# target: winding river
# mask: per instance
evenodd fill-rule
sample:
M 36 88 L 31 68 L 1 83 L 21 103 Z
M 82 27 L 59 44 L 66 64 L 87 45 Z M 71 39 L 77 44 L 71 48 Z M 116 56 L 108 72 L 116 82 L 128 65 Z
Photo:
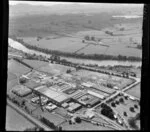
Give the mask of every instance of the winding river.
M 100 66 L 106 66 L 111 65 L 109 66 L 119 65 L 128 66 L 132 66 L 130 65 L 137 67 L 142 65 L 142 62 L 140 62 L 136 61 L 138 62 L 124 61 L 108 60 L 99 61 L 95 60 L 83 59 L 79 59 L 67 57 L 62 57 L 60 58 L 65 59 L 69 61 L 74 63 L 85 64 L 96 64 Z M 8 41 L 10 46 L 14 48 L 30 54 L 32 54 L 41 55 L 46 57 L 50 57 L 50 55 L 37 51 L 33 50 L 31 50 L 27 48 L 20 43 L 11 39 L 10 37 Z

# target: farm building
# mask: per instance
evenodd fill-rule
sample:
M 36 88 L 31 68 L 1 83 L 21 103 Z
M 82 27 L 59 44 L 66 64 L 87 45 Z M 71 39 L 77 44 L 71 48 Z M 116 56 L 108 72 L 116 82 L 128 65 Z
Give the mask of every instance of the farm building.
M 40 94 L 49 98 L 52 102 L 56 104 L 61 105 L 62 103 L 63 102 L 67 100 L 68 100 L 68 96 L 60 92 L 56 91 L 52 90 L 54 89 L 48 88 L 45 86 L 41 86 L 39 87 L 38 87 L 34 89 L 36 93 L 37 92 L 39 94 Z
M 32 90 L 26 87 L 27 86 L 20 85 L 16 85 L 16 86 L 12 88 L 12 92 L 21 97 L 27 96 L 28 95 L 32 93 Z

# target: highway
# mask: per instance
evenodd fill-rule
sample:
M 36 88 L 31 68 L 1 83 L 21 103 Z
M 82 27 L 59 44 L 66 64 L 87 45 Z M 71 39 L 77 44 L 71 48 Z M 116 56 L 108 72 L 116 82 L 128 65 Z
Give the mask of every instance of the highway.
M 52 131 L 54 130 L 50 128 L 41 122 L 30 115 L 26 113 L 26 112 L 22 110 L 17 106 L 11 102 L 11 101 L 7 99 L 7 104 L 14 108 L 18 113 L 22 115 L 26 118 L 31 122 L 36 125 L 42 128 L 46 131 Z

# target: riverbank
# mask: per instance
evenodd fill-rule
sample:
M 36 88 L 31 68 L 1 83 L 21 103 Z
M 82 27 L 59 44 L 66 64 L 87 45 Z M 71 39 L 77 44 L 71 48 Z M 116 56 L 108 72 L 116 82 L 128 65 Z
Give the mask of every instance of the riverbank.
M 128 56 L 129 57 L 121 55 L 116 56 L 103 54 L 86 54 L 82 53 L 78 54 L 80 53 L 77 54 L 68 52 L 64 52 L 55 50 L 53 50 L 42 48 L 35 46 L 25 43 L 22 39 L 15 39 L 15 41 L 19 42 L 27 48 L 29 49 L 38 51 L 44 53 L 48 54 L 52 54 L 65 57 L 70 57 L 75 58 L 79 59 L 77 58 L 83 59 L 102 60 L 110 60 L 125 61 L 141 61 L 142 59 L 140 57 Z
M 135 67 L 141 66 L 142 62 L 140 61 L 124 61 L 108 60 L 100 60 L 84 59 L 78 58 L 66 57 L 62 57 L 61 55 L 61 59 L 66 59 L 68 61 L 75 63 L 82 64 L 86 64 L 84 65 L 90 64 L 95 65 L 95 64 L 99 66 L 108 66 L 108 65 L 112 66 L 116 65 L 131 66 L 137 66 Z M 10 38 L 9 39 L 9 45 L 14 48 L 18 50 L 20 50 L 26 53 L 32 54 L 41 55 L 48 58 L 52 55 L 51 54 L 47 54 L 39 51 L 29 49 L 23 45 L 21 43 L 14 40 Z

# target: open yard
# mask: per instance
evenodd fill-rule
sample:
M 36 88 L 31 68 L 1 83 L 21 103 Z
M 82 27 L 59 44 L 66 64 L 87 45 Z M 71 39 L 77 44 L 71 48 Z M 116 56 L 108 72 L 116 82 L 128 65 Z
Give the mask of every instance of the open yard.
M 141 96 L 141 88 L 140 83 L 135 86 L 126 91 L 126 93 L 127 93 L 138 98 L 142 97 Z

